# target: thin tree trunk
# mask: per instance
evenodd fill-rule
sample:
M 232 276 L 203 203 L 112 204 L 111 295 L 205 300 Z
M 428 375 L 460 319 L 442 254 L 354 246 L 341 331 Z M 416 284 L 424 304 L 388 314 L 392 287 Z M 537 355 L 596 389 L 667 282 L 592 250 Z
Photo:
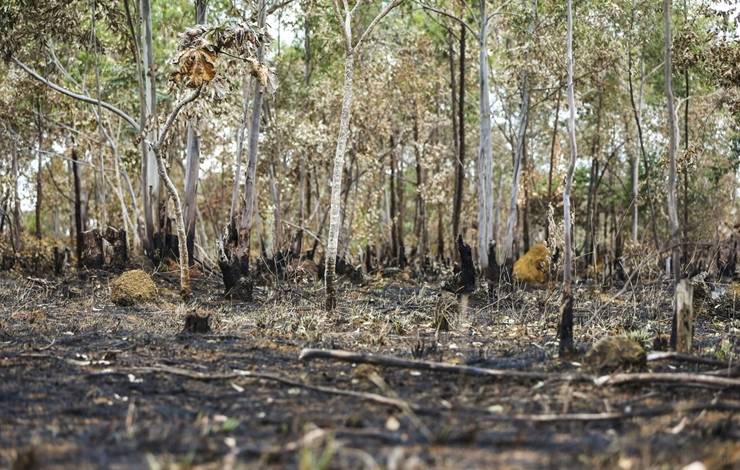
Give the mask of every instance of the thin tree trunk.
M 635 103 L 632 75 L 632 55 L 631 48 L 628 48 L 628 81 L 630 96 L 630 100 L 637 129 L 638 140 L 644 166 L 645 176 L 645 186 L 648 198 L 648 204 L 650 211 L 650 224 L 653 241 L 656 248 L 659 246 L 656 221 L 656 216 L 652 194 L 649 178 L 650 170 L 647 154 L 645 150 L 641 122 L 641 117 L 642 93 L 640 93 L 640 107 Z M 641 72 L 640 91 L 644 82 L 644 67 L 641 59 L 640 68 Z
M 21 236 L 22 227 L 20 201 L 18 188 L 19 176 L 19 168 L 17 150 L 17 146 L 15 142 L 11 142 L 11 156 L 12 160 L 11 165 L 11 169 L 13 180 L 13 211 L 11 233 L 12 234 L 11 239 L 14 251 L 15 252 L 20 252 L 23 248 L 23 244 Z
M 487 40 L 488 36 L 488 22 L 485 1 L 480 1 L 480 8 L 479 55 L 479 90 L 480 94 L 479 107 L 480 123 L 478 161 L 478 256 L 480 272 L 487 272 L 489 261 L 488 257 L 489 245 L 493 238 L 493 196 L 492 177 L 493 167 L 491 125 L 490 92 L 488 78 L 489 67 L 488 62 Z
M 199 120 L 194 117 L 189 120 L 187 124 L 187 141 L 186 148 L 184 210 L 185 223 L 187 238 L 187 244 L 189 257 L 188 262 L 192 266 L 194 262 L 195 228 L 197 213 L 197 200 L 198 178 L 200 162 L 200 143 L 198 126 Z M 206 14 L 207 0 L 196 0 L 195 5 L 195 20 L 197 24 L 206 24 Z
M 249 278 L 249 261 L 252 227 L 253 229 L 256 194 L 256 172 L 262 103 L 264 91 L 258 80 L 254 80 L 254 92 L 252 107 L 252 112 L 249 130 L 248 153 L 247 169 L 245 174 L 244 201 L 238 233 L 237 244 L 232 264 L 238 261 L 241 276 Z M 259 6 L 259 15 L 258 26 L 263 28 L 265 20 L 265 0 L 261 0 Z M 252 293 L 252 281 L 245 283 L 246 292 L 242 293 L 245 300 L 251 299 Z M 258 48 L 257 61 L 262 62 L 264 55 L 264 46 L 262 45 Z
M 423 189 L 425 182 L 425 177 L 419 140 L 418 113 L 414 114 L 414 143 L 416 170 L 416 203 L 415 226 L 415 233 L 417 240 L 417 254 L 420 260 L 422 267 L 426 266 L 426 262 L 428 253 L 428 238 L 427 223 L 426 204 L 423 193 Z
M 528 71 L 526 69 L 522 71 L 521 80 L 521 96 L 522 100 L 519 115 L 519 127 L 517 133 L 515 152 L 515 156 L 513 166 L 513 174 L 507 221 L 507 228 L 504 242 L 503 253 L 504 260 L 507 264 L 512 264 L 514 256 L 513 250 L 514 232 L 517 225 L 517 207 L 518 193 L 522 171 L 521 167 L 523 158 L 524 148 L 529 115 L 529 106 L 530 96 Z M 533 15 L 528 26 L 528 35 L 533 35 L 537 19 L 537 0 L 533 0 Z
M 91 21 L 92 33 L 94 37 L 94 64 L 96 96 L 98 101 L 96 116 L 97 125 L 100 141 L 98 145 L 98 157 L 99 171 L 96 176 L 97 183 L 95 196 L 98 210 L 98 227 L 102 235 L 108 226 L 108 217 L 106 201 L 105 178 L 104 147 L 105 135 L 101 121 L 102 109 L 100 102 L 102 95 L 100 85 L 100 73 L 98 59 L 96 21 L 96 12 L 97 2 L 93 1 L 91 16 Z
M 38 134 L 37 149 L 37 164 L 36 187 L 35 223 L 35 234 L 37 239 L 41 239 L 42 234 L 41 225 L 42 195 L 42 155 L 43 133 L 40 100 L 37 103 L 37 130 Z
M 689 197 L 688 162 L 684 162 L 683 175 L 683 238 L 682 263 L 688 263 L 687 254 L 689 236 Z M 690 84 L 689 69 L 687 65 L 684 70 L 685 93 L 684 112 L 684 150 L 688 155 L 689 145 L 689 110 Z M 684 16 L 684 21 L 688 21 L 688 11 L 687 0 L 684 0 L 683 4 Z
M 146 237 L 147 242 L 145 246 L 149 251 L 150 256 L 155 256 L 154 235 L 157 230 L 164 230 L 159 224 L 160 192 L 160 182 L 158 172 L 158 158 L 144 140 L 151 142 L 156 141 L 157 137 L 155 127 L 150 124 L 156 122 L 156 75 L 152 39 L 152 22 L 150 4 L 150 0 L 139 0 L 140 26 L 141 66 L 140 95 L 143 99 L 141 106 L 140 126 L 146 138 L 142 140 L 142 195 L 144 210 Z M 157 220 L 155 225 L 155 215 Z
M 599 175 L 599 165 L 600 141 L 602 101 L 603 94 L 599 92 L 596 111 L 596 130 L 594 134 L 591 149 L 591 162 L 587 201 L 587 208 L 586 233 L 584 243 L 584 254 L 587 265 L 595 265 L 597 261 L 594 252 L 595 239 L 598 222 L 596 215 L 596 197 Z
M 529 212 L 530 175 L 530 172 L 528 158 L 526 134 L 523 147 L 522 162 L 524 177 L 523 176 L 524 183 L 523 188 L 524 192 L 524 196 L 522 212 L 522 221 L 523 253 L 528 252 L 530 247 L 530 235 Z
M 346 147 L 348 138 L 353 92 L 354 52 L 350 49 L 345 53 L 343 99 L 340 118 L 339 132 L 333 166 L 330 206 L 330 216 L 329 233 L 326 253 L 325 276 L 326 302 L 326 309 L 332 311 L 336 306 L 336 262 L 339 233 L 341 222 L 340 197 Z
M 75 233 L 75 243 L 77 262 L 78 268 L 82 266 L 83 236 L 82 210 L 81 195 L 81 185 L 79 171 L 79 167 L 77 150 L 73 147 L 72 152 L 72 166 L 74 186 L 74 211 Z
M 237 139 L 235 157 L 235 164 L 234 175 L 230 205 L 229 216 L 229 222 L 234 230 L 237 224 L 236 217 L 236 211 L 239 193 L 241 173 L 243 147 L 246 129 L 249 122 L 249 88 L 254 85 L 250 82 L 253 80 L 245 77 L 242 80 L 242 118 L 237 133 Z
M 667 101 L 667 115 L 669 135 L 668 158 L 669 163 L 667 193 L 667 207 L 669 219 L 669 226 L 671 249 L 671 263 L 674 291 L 681 277 L 681 254 L 679 224 L 676 195 L 676 156 L 678 141 L 678 127 L 676 122 L 674 98 L 672 84 L 672 49 L 671 16 L 672 4 L 671 0 L 663 0 L 663 12 L 665 55 L 664 71 L 665 89 Z M 674 302 L 674 311 L 671 338 L 671 347 L 676 348 L 676 302 Z
M 563 283 L 563 289 L 561 303 L 561 316 L 559 328 L 559 351 L 561 355 L 570 354 L 573 350 L 573 318 L 572 265 L 572 229 L 570 203 L 570 198 L 573 182 L 577 152 L 575 129 L 575 118 L 576 114 L 574 93 L 573 72 L 574 65 L 573 48 L 573 23 L 572 0 L 567 0 L 567 64 L 568 80 L 567 95 L 569 111 L 568 125 L 570 148 L 570 158 L 563 195 L 564 215 L 564 246 Z
M 551 148 L 548 174 L 547 201 L 548 205 L 554 202 L 552 197 L 553 191 L 553 175 L 555 163 L 556 145 L 559 150 L 559 145 L 557 145 L 558 135 L 558 129 L 560 108 L 561 96 L 561 87 L 559 86 L 556 103 Z M 549 243 L 550 239 L 549 227 L 549 223 L 545 222 L 545 241 Z
M 512 262 L 514 257 L 513 248 L 514 234 L 517 223 L 517 202 L 522 170 L 521 171 L 524 148 L 524 141 L 528 124 L 529 102 L 530 95 L 528 84 L 528 75 L 526 71 L 522 75 L 522 101 L 520 109 L 520 119 L 516 143 L 514 165 L 512 183 L 508 211 L 506 233 L 504 241 L 504 260 L 508 263 Z
M 465 64 L 466 28 L 462 25 L 460 26 L 459 57 L 459 74 L 457 111 L 458 115 L 457 122 L 458 133 L 457 142 L 457 160 L 455 170 L 455 184 L 452 217 L 453 227 L 453 238 L 457 239 L 460 229 L 460 213 L 462 208 L 462 204 L 464 185 L 465 134 L 464 110 L 465 106 Z
M 273 257 L 277 256 L 283 245 L 281 202 L 275 174 L 275 161 L 273 160 L 269 166 L 269 173 L 270 191 L 273 207 Z

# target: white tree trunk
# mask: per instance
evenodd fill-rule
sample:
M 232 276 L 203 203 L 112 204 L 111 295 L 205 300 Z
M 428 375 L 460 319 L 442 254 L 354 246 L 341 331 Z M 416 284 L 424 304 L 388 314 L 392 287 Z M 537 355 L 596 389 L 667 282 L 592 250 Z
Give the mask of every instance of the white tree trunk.
M 336 305 L 335 273 L 339 234 L 341 226 L 341 194 L 342 176 L 344 165 L 345 154 L 349 131 L 349 126 L 353 93 L 353 76 L 354 58 L 353 51 L 349 50 L 345 56 L 343 98 L 340 119 L 339 132 L 333 166 L 330 206 L 330 220 L 328 241 L 326 252 L 325 271 L 326 305 L 327 310 L 333 310 Z
M 678 142 L 678 127 L 676 122 L 675 109 L 672 81 L 672 57 L 671 8 L 672 4 L 671 0 L 663 0 L 663 7 L 665 46 L 664 78 L 667 103 L 667 118 L 669 137 L 668 158 L 669 162 L 667 196 L 667 205 L 669 220 L 669 228 L 671 239 L 672 269 L 674 287 L 679 282 L 681 272 L 680 263 L 680 250 L 679 225 L 676 194 L 676 175 L 677 171 L 676 164 L 676 154 Z
M 249 117 L 248 113 L 249 107 L 249 92 L 250 80 L 245 77 L 242 84 L 243 92 L 243 106 L 242 119 L 237 132 L 237 139 L 235 157 L 235 163 L 234 176 L 229 215 L 229 223 L 234 223 L 239 192 L 239 182 L 241 175 L 241 167 L 244 139 Z
M 141 59 L 142 73 L 143 96 L 144 100 L 141 107 L 141 128 L 147 141 L 152 142 L 157 140 L 156 128 L 153 124 L 156 118 L 156 79 L 152 40 L 152 24 L 150 4 L 150 0 L 139 0 L 140 23 L 141 27 L 140 31 L 141 35 L 140 42 L 142 49 Z M 147 242 L 146 248 L 153 252 L 153 244 L 154 234 L 159 221 L 155 220 L 159 206 L 159 181 L 157 157 L 149 146 L 142 142 L 142 196 L 144 209 L 145 225 Z
M 478 179 L 477 183 L 478 195 L 478 248 L 479 268 L 483 273 L 487 269 L 490 261 L 488 257 L 488 247 L 493 237 L 493 186 L 492 181 L 493 161 L 492 152 L 490 94 L 488 75 L 489 68 L 488 63 L 487 43 L 488 33 L 488 22 L 486 18 L 486 2 L 481 0 L 480 5 L 481 26 L 479 33 L 479 74 L 480 96 L 479 107 L 480 121 L 480 134 L 478 158 Z
M 567 0 L 567 68 L 568 78 L 567 95 L 569 111 L 568 124 L 568 131 L 570 147 L 570 157 L 563 196 L 564 218 L 564 246 L 563 283 L 563 295 L 561 309 L 560 332 L 560 342 L 559 349 L 561 354 L 573 351 L 572 282 L 572 231 L 570 202 L 577 152 L 575 125 L 576 110 L 575 105 L 573 75 L 574 62 L 573 53 L 573 23 L 572 0 Z
M 521 168 L 523 159 L 526 132 L 528 124 L 530 93 L 529 86 L 529 77 L 526 69 L 522 71 L 521 80 L 521 102 L 519 114 L 519 125 L 517 131 L 514 156 L 512 183 L 507 218 L 507 223 L 503 249 L 503 261 L 510 260 L 513 256 L 513 248 L 514 234 L 517 224 L 517 202 L 522 170 Z M 533 16 L 528 27 L 528 35 L 534 34 L 534 30 L 537 14 L 537 0 L 533 1 Z
M 249 247 L 251 240 L 251 232 L 254 220 L 254 216 L 256 193 L 256 172 L 261 115 L 264 90 L 258 80 L 254 80 L 254 93 L 248 139 L 248 159 L 245 180 L 244 195 L 245 195 L 239 231 L 239 257 L 249 257 Z M 265 19 L 265 0 L 260 0 L 259 28 L 263 27 Z M 259 46 L 257 60 L 261 63 L 264 57 L 264 46 Z

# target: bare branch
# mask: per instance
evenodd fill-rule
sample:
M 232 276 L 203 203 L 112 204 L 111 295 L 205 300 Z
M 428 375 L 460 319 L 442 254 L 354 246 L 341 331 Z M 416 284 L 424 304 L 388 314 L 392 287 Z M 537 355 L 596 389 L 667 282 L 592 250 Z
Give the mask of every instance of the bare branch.
M 15 64 L 33 78 L 58 92 L 67 96 L 89 104 L 98 105 L 121 117 L 138 133 L 140 132 L 140 127 L 132 117 L 120 109 L 113 105 L 104 101 L 95 99 L 88 96 L 77 93 L 54 83 L 38 74 L 38 73 L 13 56 L 11 59 Z
M 423 9 L 436 13 L 451 19 L 455 21 L 465 27 L 469 32 L 475 36 L 478 36 L 478 32 L 474 29 L 465 21 L 461 18 L 455 15 L 444 10 L 439 9 L 418 1 L 419 0 L 415 0 L 418 5 Z
M 177 103 L 172 111 L 168 116 L 163 127 L 160 132 L 160 135 L 154 147 L 155 152 L 162 147 L 168 133 L 173 124 L 183 107 L 195 100 L 199 96 L 203 86 L 202 85 L 196 89 L 189 95 Z
M 380 20 L 381 20 L 392 10 L 403 2 L 403 0 L 395 0 L 390 3 L 373 19 L 369 25 L 362 34 L 357 42 L 354 47 L 355 49 L 359 49 L 361 45 L 364 40 L 374 28 Z

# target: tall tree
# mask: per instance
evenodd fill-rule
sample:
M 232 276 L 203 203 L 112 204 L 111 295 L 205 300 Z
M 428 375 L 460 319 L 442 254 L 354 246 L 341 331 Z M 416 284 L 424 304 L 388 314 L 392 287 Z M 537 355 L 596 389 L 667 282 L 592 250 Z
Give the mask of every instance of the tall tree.
M 352 29 L 353 15 L 356 7 L 360 5 L 360 0 L 351 9 L 347 0 L 343 1 L 341 10 L 337 0 L 333 0 L 334 12 L 342 28 L 344 47 L 344 78 L 343 95 L 338 134 L 331 181 L 330 220 L 325 266 L 326 310 L 333 310 L 336 306 L 336 266 L 338 242 L 341 225 L 341 213 L 340 200 L 342 188 L 342 176 L 349 130 L 353 92 L 354 63 L 356 55 L 361 49 L 364 41 L 380 20 L 386 16 L 391 10 L 400 4 L 402 0 L 393 0 L 385 6 L 361 33 L 359 38 L 354 42 Z
M 187 237 L 188 257 L 188 261 L 191 266 L 194 260 L 195 231 L 197 208 L 197 199 L 198 179 L 200 163 L 200 140 L 198 127 L 199 125 L 197 117 L 192 117 L 187 124 L 186 152 L 185 175 L 184 198 L 184 221 Z M 195 23 L 202 25 L 206 23 L 206 18 L 207 0 L 196 0 L 195 5 Z
M 567 97 L 569 110 L 568 127 L 570 150 L 570 159 L 568 167 L 563 195 L 564 237 L 563 286 L 560 311 L 559 350 L 561 355 L 571 353 L 573 349 L 573 311 L 572 246 L 571 194 L 577 154 L 575 119 L 576 114 L 574 92 L 574 75 L 573 70 L 574 66 L 573 47 L 573 15 L 572 0 L 567 0 L 567 92 Z
M 676 288 L 681 276 L 681 251 L 678 212 L 677 207 L 677 176 L 676 155 L 678 143 L 678 127 L 676 121 L 675 108 L 672 81 L 672 33 L 671 22 L 672 0 L 663 0 L 664 52 L 664 78 L 665 84 L 667 123 L 669 135 L 668 146 L 668 171 L 667 194 L 667 205 L 669 224 L 671 260 L 671 267 L 674 291 L 678 292 Z M 677 304 L 674 300 L 674 309 L 671 338 L 671 347 L 676 348 L 676 324 Z

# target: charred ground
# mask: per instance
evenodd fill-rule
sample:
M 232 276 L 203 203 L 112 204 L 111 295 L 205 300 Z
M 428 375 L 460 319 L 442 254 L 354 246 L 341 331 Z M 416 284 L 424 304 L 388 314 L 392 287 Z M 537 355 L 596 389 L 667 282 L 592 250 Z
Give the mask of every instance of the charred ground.
M 559 372 L 585 373 L 580 357 L 561 361 L 557 356 L 558 291 L 523 287 L 503 294 L 494 302 L 474 293 L 467 303 L 467 314 L 453 319 L 451 332 L 434 330 L 440 299 L 439 281 L 417 282 L 400 272 L 391 277 L 375 276 L 363 286 L 344 285 L 339 311 L 324 313 L 320 286 L 311 282 L 257 289 L 254 303 L 236 303 L 222 300 L 218 276 L 197 276 L 195 301 L 179 307 L 175 273 L 156 273 L 159 301 L 121 308 L 110 301 L 109 274 L 102 271 L 60 278 L 39 278 L 6 272 L 0 279 L 0 463 L 18 468 L 59 467 L 183 468 L 344 467 L 425 468 L 557 467 L 610 468 L 680 467 L 699 460 L 709 468 L 733 468 L 740 464 L 740 403 L 736 390 L 656 384 L 597 386 L 591 382 L 559 380 Z M 576 340 L 582 352 L 604 335 L 628 334 L 650 348 L 655 338 L 670 331 L 669 286 L 655 281 L 615 298 L 617 290 L 585 285 L 576 294 Z M 551 372 L 552 380 L 495 379 L 326 361 L 300 362 L 298 353 L 305 347 L 341 349 L 502 369 Z M 725 362 L 737 354 L 737 310 L 725 304 L 705 307 L 697 321 L 696 354 Z M 670 361 L 650 361 L 643 371 L 707 371 L 717 366 Z M 185 315 L 209 315 L 212 334 L 183 334 Z M 337 390 L 377 394 L 405 401 L 407 408 L 368 401 L 367 396 L 336 395 Z M 268 375 L 262 378 L 234 375 L 235 370 Z M 576 413 L 595 413 L 591 420 Z

